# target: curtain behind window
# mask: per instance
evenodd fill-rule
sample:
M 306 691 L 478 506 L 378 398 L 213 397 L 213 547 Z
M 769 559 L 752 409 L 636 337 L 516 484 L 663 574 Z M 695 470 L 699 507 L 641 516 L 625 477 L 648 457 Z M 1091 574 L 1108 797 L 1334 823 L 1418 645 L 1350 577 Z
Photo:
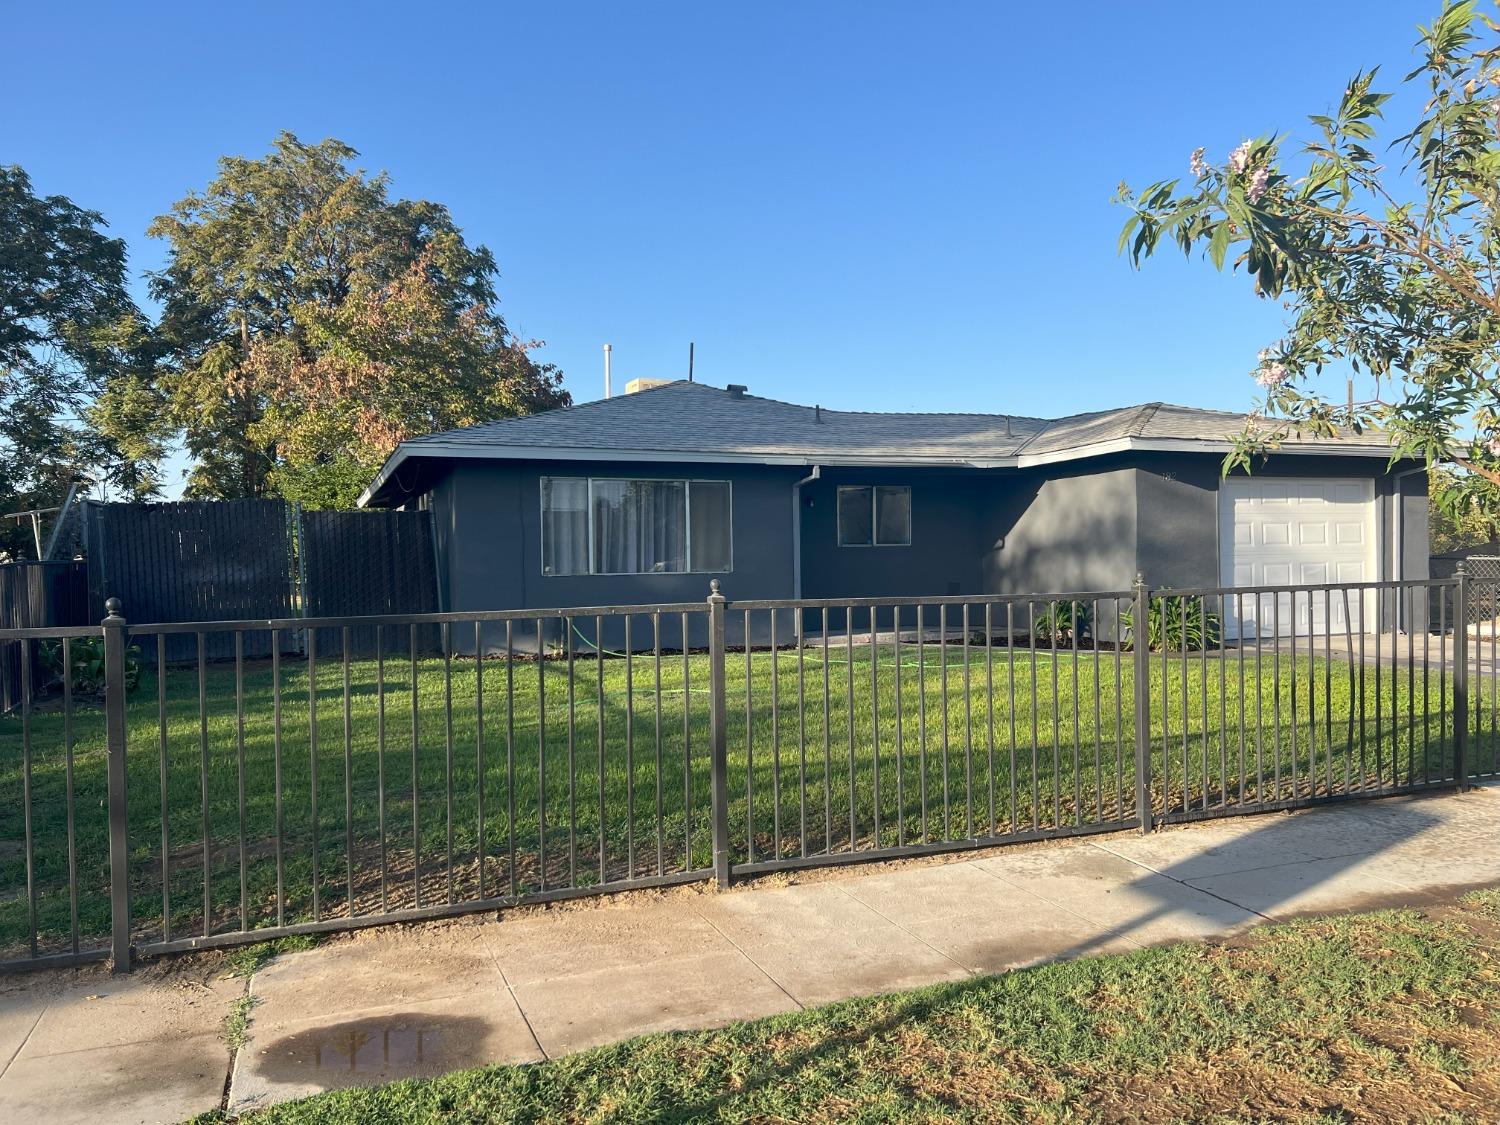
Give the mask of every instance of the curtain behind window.
M 731 507 L 731 490 L 728 482 L 708 481 L 692 481 L 689 486 L 691 490 L 691 569 L 700 572 L 730 571 L 732 564 Z
M 589 573 L 588 482 L 586 478 L 545 478 L 541 481 L 543 573 L 551 575 L 580 575 Z
M 594 481 L 595 573 L 669 573 L 687 571 L 686 542 L 686 487 L 683 481 L 621 480 L 599 480 Z

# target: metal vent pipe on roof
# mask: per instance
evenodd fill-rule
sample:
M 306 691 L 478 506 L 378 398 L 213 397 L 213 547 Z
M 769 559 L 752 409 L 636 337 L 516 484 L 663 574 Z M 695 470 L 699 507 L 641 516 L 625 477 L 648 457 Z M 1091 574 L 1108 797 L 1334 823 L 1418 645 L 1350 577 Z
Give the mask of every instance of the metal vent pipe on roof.
M 612 346 L 608 343 L 603 344 L 604 366 L 604 396 L 607 400 L 612 396 L 611 373 L 611 358 Z

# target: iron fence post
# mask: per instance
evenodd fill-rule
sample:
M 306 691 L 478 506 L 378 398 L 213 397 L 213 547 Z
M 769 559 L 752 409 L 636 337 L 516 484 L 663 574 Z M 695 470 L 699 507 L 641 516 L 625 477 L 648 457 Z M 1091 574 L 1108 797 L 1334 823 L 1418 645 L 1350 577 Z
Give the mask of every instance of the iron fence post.
M 1456 570 L 1457 583 L 1455 596 L 1454 671 L 1454 768 L 1456 785 L 1461 789 L 1466 787 L 1468 775 L 1469 713 L 1468 655 L 1469 599 L 1469 580 L 1465 565 L 1461 559 Z
M 1136 800 L 1141 833 L 1146 834 L 1152 830 L 1153 820 L 1151 801 L 1152 788 L 1150 743 L 1151 725 L 1150 711 L 1149 612 L 1150 592 L 1143 575 L 1138 572 L 1133 585 L 1134 601 L 1131 625 L 1131 640 L 1133 660 L 1135 759 L 1135 782 Z
M 710 720 L 711 823 L 714 876 L 719 889 L 728 888 L 731 879 L 728 804 L 725 661 L 727 599 L 721 594 L 719 580 L 713 579 L 710 585 L 711 593 L 707 600 L 710 654 L 709 688 Z
M 112 927 L 111 932 L 112 971 L 116 973 L 129 972 L 131 957 L 130 939 L 131 933 L 126 785 L 126 748 L 125 622 L 118 597 L 106 600 L 107 617 L 101 622 L 104 650 L 109 848 Z

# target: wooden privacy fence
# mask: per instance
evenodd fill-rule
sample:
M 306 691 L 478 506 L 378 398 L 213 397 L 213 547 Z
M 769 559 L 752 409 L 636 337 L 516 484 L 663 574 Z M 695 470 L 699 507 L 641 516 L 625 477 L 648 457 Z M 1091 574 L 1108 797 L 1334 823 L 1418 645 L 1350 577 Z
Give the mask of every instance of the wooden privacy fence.
M 105 598 L 116 597 L 132 607 L 134 620 L 160 622 L 263 620 L 362 613 L 432 613 L 439 609 L 430 513 L 393 511 L 307 512 L 282 500 L 239 500 L 146 504 L 86 503 L 84 513 L 90 611 L 86 623 L 96 624 L 103 615 Z M 197 659 L 196 641 L 174 634 L 164 648 L 168 661 Z M 263 631 L 245 636 L 242 657 L 270 657 L 273 634 Z M 226 634 L 209 634 L 207 659 L 227 659 L 236 655 Z M 301 652 L 302 636 L 287 632 L 278 636 L 284 652 Z M 350 640 L 358 653 L 371 649 L 375 638 L 364 630 Z M 437 646 L 436 630 L 424 628 L 417 637 L 424 649 Z
M 80 561 L 45 562 L 27 561 L 0 565 L 0 629 L 29 629 L 53 626 L 68 627 L 95 623 L 98 619 L 90 616 L 86 564 Z M 16 646 L 0 646 L 0 711 L 8 711 L 15 707 L 20 696 L 20 668 Z
M 148 504 L 87 503 L 83 512 L 91 601 L 101 618 L 106 597 L 117 597 L 133 607 L 139 621 L 206 621 L 228 617 L 269 618 L 297 616 L 290 508 L 280 500 L 237 500 L 231 501 Z M 195 657 L 193 646 L 174 636 L 166 649 L 170 661 Z M 269 635 L 248 638 L 250 657 L 269 656 Z M 227 644 L 217 636 L 210 642 L 209 659 L 221 659 L 233 655 Z
M 433 613 L 439 609 L 431 514 L 424 511 L 389 511 L 371 512 L 309 511 L 299 513 L 296 525 L 303 617 L 338 617 L 377 614 Z M 351 629 L 350 650 L 361 655 L 374 652 L 376 645 L 375 630 L 366 626 Z M 420 651 L 434 651 L 441 641 L 436 626 L 422 626 L 417 635 Z

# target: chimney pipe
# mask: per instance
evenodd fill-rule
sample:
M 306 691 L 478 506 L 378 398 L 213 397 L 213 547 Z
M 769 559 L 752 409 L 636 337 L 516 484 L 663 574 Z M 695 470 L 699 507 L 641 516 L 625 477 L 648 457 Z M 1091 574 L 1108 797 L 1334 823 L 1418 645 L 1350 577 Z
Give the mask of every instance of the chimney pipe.
M 688 382 L 694 382 L 694 344 L 691 340 L 689 346 L 688 369 Z
M 603 344 L 604 364 L 604 396 L 607 400 L 612 397 L 611 371 L 611 358 L 612 346 L 608 343 Z

